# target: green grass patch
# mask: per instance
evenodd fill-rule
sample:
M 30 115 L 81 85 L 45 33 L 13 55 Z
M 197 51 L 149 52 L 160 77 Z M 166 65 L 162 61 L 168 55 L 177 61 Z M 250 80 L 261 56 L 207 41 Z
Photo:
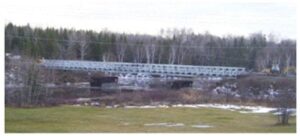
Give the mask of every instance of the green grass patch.
M 117 133 L 122 132 L 197 132 L 207 132 L 220 133 L 224 132 L 253 133 L 269 132 L 274 133 L 296 133 L 296 120 L 294 116 L 290 120 L 290 125 L 285 126 L 275 125 L 277 117 L 271 114 L 242 114 L 237 111 L 231 111 L 219 109 L 205 108 L 193 109 L 195 108 L 166 108 L 144 109 L 131 109 L 117 108 L 111 109 L 107 108 L 85 107 L 63 106 L 58 107 L 44 108 L 5 108 L 5 132 L 113 132 Z M 160 126 L 146 126 L 143 124 L 149 124 L 152 123 L 183 123 L 185 126 L 176 126 L 172 127 Z M 214 126 L 210 128 L 194 128 L 193 125 L 197 125 L 200 124 Z

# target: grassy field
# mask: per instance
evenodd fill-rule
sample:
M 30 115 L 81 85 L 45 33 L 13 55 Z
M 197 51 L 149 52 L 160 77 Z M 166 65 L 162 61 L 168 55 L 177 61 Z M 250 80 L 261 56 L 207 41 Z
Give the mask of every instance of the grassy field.
M 186 108 L 166 108 L 144 109 L 130 109 L 118 108 L 110 109 L 106 108 L 86 107 L 62 106 L 61 107 L 24 109 L 20 108 L 5 108 L 5 132 L 117 132 L 115 133 L 124 132 L 211 132 L 215 133 L 224 132 L 237 132 L 242 133 L 269 132 L 276 133 L 281 132 L 296 133 L 296 120 L 294 116 L 290 120 L 290 125 L 286 126 L 275 125 L 277 117 L 271 114 L 242 114 L 237 111 L 233 111 L 217 109 L 204 108 L 200 109 Z M 185 126 L 166 126 L 144 125 L 153 123 L 181 123 Z M 202 124 L 213 126 L 210 128 L 194 128 L 193 125 L 197 125 Z

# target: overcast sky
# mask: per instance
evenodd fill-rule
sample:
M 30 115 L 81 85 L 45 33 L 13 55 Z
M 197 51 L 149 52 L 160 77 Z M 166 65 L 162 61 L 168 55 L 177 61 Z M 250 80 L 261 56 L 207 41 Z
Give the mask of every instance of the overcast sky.
M 153 0 L 149 1 L 135 0 L 80 0 L 58 1 L 50 0 L 46 1 L 42 0 L 37 1 L 33 0 L 7 0 L 3 6 L 4 11 L 5 23 L 10 22 L 23 25 L 28 23 L 32 26 L 49 27 L 63 27 L 79 29 L 91 29 L 97 31 L 107 28 L 109 30 L 116 32 L 136 33 L 158 34 L 161 28 L 191 28 L 196 33 L 201 33 L 208 31 L 212 34 L 221 36 L 230 34 L 235 35 L 246 35 L 256 32 L 261 32 L 265 34 L 273 33 L 280 38 L 296 38 L 296 4 L 290 3 L 284 1 L 276 2 L 253 2 L 253 0 L 243 0 L 248 2 L 207 2 L 192 0 Z

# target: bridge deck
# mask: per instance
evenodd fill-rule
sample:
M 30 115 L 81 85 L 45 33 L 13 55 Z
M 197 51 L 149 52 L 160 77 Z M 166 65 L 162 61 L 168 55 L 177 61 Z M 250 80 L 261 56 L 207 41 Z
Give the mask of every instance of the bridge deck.
M 201 76 L 235 76 L 240 75 L 246 73 L 245 68 L 241 67 L 234 67 L 212 66 L 205 66 L 183 65 L 161 64 L 153 64 L 135 63 L 113 62 L 88 61 L 72 60 L 43 60 L 40 65 L 49 69 L 73 70 L 86 71 L 99 71 L 111 73 L 139 73 L 155 75 L 159 75 L 180 76 L 194 77 Z

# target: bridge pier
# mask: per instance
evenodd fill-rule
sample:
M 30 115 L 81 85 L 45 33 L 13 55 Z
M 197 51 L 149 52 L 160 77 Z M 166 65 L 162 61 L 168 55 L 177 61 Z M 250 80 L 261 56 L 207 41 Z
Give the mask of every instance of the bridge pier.
M 192 87 L 193 83 L 193 81 L 191 80 L 177 80 L 173 81 L 169 81 L 168 84 L 171 89 L 178 89 L 186 87 Z
M 103 84 L 110 83 L 117 83 L 118 81 L 118 77 L 91 77 L 90 83 L 91 87 L 102 87 Z

